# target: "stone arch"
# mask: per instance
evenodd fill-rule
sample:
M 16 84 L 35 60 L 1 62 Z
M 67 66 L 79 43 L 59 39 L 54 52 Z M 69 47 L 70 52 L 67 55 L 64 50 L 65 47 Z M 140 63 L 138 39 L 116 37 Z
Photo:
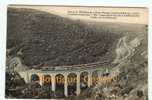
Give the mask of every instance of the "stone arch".
M 56 85 L 55 96 L 56 94 L 57 98 L 61 98 L 65 97 L 64 94 L 64 85 L 65 79 L 64 75 L 60 74 L 57 74 L 55 77 L 55 81 Z
M 96 70 L 92 72 L 92 83 L 94 87 L 97 83 L 98 84 L 100 76 L 99 75 L 99 70 Z
M 70 73 L 67 78 L 68 86 L 68 95 L 72 95 L 70 96 L 75 95 L 76 95 L 76 89 L 77 79 L 77 75 L 74 73 Z
M 31 82 L 35 81 L 39 82 L 40 80 L 39 76 L 37 74 L 33 74 L 29 77 L 31 77 Z
M 48 96 L 49 98 L 52 94 L 52 87 L 51 76 L 48 74 L 43 74 L 45 75 L 41 76 L 43 79 L 43 83 L 42 81 L 43 87 L 43 89 L 46 89 L 44 90 L 48 92 Z
M 82 91 L 88 88 L 88 77 L 89 73 L 86 71 L 85 71 L 81 73 L 80 76 L 80 88 Z
M 43 85 L 49 85 L 51 87 L 52 82 L 51 81 L 51 76 L 49 75 L 44 75 L 43 78 L 44 82 L 43 80 Z

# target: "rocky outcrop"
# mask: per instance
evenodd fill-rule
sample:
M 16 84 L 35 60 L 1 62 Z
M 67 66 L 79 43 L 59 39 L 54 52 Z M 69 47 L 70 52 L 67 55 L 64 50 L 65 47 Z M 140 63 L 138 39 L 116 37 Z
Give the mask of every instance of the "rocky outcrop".
M 92 97 L 104 98 L 106 100 L 110 98 L 110 100 L 148 100 L 148 66 L 147 57 L 144 56 L 147 56 L 147 44 L 146 35 L 148 33 L 143 33 L 142 40 L 140 37 L 136 37 L 132 39 L 129 40 L 130 37 L 129 36 L 127 41 L 126 39 L 126 44 L 127 44 L 131 51 L 130 55 L 128 55 L 127 59 L 122 59 L 126 57 L 126 55 L 122 55 L 120 56 L 119 52 L 117 52 L 117 47 L 116 49 L 116 53 L 118 54 L 115 60 L 115 61 L 117 60 L 118 65 L 113 68 L 114 70 L 111 72 L 115 72 L 115 70 L 119 70 L 119 73 L 118 80 L 114 82 L 111 82 L 111 84 L 107 84 L 107 87 L 103 87 L 103 85 L 101 84 L 97 84 L 99 85 L 93 88 L 98 90 L 92 90 L 96 93 L 93 93 Z M 128 52 L 125 48 L 122 52 Z M 118 57 L 122 57 L 121 59 L 118 59 Z M 122 48 L 124 46 L 122 46 L 118 48 Z M 106 89 L 106 91 L 102 91 Z M 95 99 L 93 100 L 97 100 L 99 99 Z M 120 52 L 121 54 L 121 51 Z

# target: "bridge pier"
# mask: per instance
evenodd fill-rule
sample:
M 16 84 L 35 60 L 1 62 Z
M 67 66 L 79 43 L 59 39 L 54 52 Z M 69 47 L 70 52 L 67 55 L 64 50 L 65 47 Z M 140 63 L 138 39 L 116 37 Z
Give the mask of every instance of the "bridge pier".
M 40 74 L 38 74 L 39 78 L 39 84 L 42 86 L 43 85 L 44 75 Z
M 80 86 L 80 73 L 77 73 L 77 82 L 76 89 L 77 97 L 79 95 L 81 91 Z
M 68 86 L 67 77 L 68 79 L 67 75 L 64 75 L 65 80 L 64 83 L 64 94 L 67 98 L 68 96 Z
M 55 81 L 55 74 L 50 74 L 51 78 L 52 86 L 52 91 L 55 92 L 55 86 L 56 88 Z
M 89 72 L 88 75 L 88 86 L 89 88 L 92 84 L 92 72 Z

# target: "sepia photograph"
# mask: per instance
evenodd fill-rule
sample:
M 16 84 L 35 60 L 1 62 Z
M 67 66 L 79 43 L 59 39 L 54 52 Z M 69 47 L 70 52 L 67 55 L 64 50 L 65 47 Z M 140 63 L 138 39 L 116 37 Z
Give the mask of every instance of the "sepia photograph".
M 5 89 L 5 98 L 10 99 L 47 99 L 60 100 L 58 99 L 67 100 L 148 100 L 148 9 L 143 7 L 117 7 L 95 6 L 75 6 L 35 5 L 8 5 L 7 10 L 7 31 L 6 56 Z

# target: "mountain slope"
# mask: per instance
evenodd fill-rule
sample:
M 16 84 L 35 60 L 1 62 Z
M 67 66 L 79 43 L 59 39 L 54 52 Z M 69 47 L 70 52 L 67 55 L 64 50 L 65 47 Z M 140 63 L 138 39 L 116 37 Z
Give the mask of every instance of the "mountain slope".
M 49 65 L 69 65 L 87 63 L 95 62 L 101 60 L 104 55 L 109 51 L 110 53 L 110 49 L 120 36 L 117 34 L 113 34 L 112 32 L 101 29 L 102 30 L 97 30 L 94 26 L 90 26 L 87 24 L 79 20 L 75 21 L 58 16 L 43 12 L 30 9 L 24 9 L 8 8 L 8 27 L 7 34 L 8 32 L 7 45 L 7 49 L 12 49 L 10 54 L 14 56 L 15 56 L 20 53 L 24 64 L 30 66 L 42 64 Z

